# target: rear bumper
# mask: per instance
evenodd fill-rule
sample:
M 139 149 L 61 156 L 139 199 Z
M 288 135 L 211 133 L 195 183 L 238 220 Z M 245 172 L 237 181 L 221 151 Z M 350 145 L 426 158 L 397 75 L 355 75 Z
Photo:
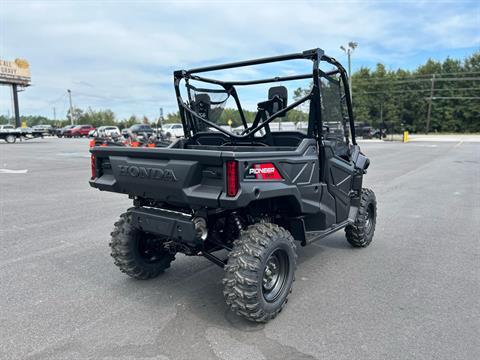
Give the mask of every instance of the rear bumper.
M 159 209 L 145 208 L 136 208 L 131 210 L 132 217 L 132 225 L 137 228 L 145 232 L 167 237 L 179 242 L 183 242 L 192 245 L 198 245 L 202 241 L 196 237 L 195 227 L 190 216 L 179 213 Z

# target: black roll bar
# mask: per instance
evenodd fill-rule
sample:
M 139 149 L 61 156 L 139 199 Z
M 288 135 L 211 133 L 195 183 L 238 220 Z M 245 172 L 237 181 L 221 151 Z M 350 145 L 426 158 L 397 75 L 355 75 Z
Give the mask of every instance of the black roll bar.
M 302 59 L 310 59 L 314 56 L 320 58 L 324 55 L 324 51 L 320 49 L 311 49 L 313 50 L 308 50 L 301 53 L 297 53 L 256 59 L 222 64 L 209 66 L 190 69 L 185 71 L 187 74 L 191 74 L 205 72 L 221 70 L 232 68 L 249 66 L 289 60 Z
M 356 145 L 352 106 L 346 71 L 342 65 L 333 58 L 326 55 L 322 49 L 317 48 L 297 53 L 256 59 L 195 68 L 187 70 L 180 70 L 174 71 L 174 78 L 175 90 L 185 134 L 188 138 L 192 129 L 186 118 L 187 113 L 223 133 L 235 139 L 244 139 L 254 134 L 274 119 L 308 100 L 312 100 L 311 105 L 308 132 L 309 137 L 315 135 L 319 141 L 322 128 L 322 122 L 320 88 L 320 76 L 328 77 L 340 74 L 345 92 L 352 139 L 352 143 Z M 191 79 L 222 86 L 226 90 L 230 90 L 238 108 L 243 125 L 247 130 L 248 126 L 234 86 L 255 85 L 276 82 L 313 78 L 313 87 L 309 94 L 279 111 L 273 114 L 264 121 L 243 135 L 232 134 L 216 124 L 204 119 L 183 102 L 180 92 L 179 84 L 182 79 Z M 313 70 L 311 74 L 303 74 L 254 80 L 240 81 L 223 81 L 192 74 L 270 63 L 297 59 L 305 59 L 313 61 Z M 319 69 L 319 61 L 324 61 L 336 67 L 334 71 L 324 72 Z

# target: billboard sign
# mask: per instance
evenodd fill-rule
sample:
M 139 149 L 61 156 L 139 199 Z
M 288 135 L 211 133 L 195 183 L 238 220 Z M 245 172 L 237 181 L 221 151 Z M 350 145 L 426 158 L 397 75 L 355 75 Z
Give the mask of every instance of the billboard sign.
M 0 59 L 0 84 L 17 84 L 23 86 L 28 86 L 31 80 L 29 64 L 26 60 L 17 58 L 13 61 L 9 61 Z

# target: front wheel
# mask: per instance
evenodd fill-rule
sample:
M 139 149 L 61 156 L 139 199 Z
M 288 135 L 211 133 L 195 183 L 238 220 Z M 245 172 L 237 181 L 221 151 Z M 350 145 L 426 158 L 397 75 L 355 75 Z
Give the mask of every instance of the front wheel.
M 287 298 L 291 291 L 296 267 L 296 246 L 293 238 L 289 232 L 276 224 L 268 223 L 258 223 L 248 227 L 235 242 L 232 250 L 229 255 L 228 263 L 225 267 L 225 275 L 223 280 L 224 288 L 224 296 L 227 304 L 233 311 L 251 321 L 260 322 L 266 322 L 275 317 L 283 308 L 287 302 Z
M 347 226 L 345 230 L 347 240 L 353 247 L 367 247 L 372 241 L 376 225 L 377 205 L 375 194 L 372 190 L 363 188 L 361 193 L 360 204 L 355 221 L 353 224 Z
M 131 223 L 131 213 L 127 211 L 126 213 L 122 214 L 119 220 L 115 224 L 110 244 L 111 250 L 111 255 L 114 259 L 114 263 L 124 273 L 136 279 L 144 280 L 156 277 L 169 267 L 171 262 L 175 259 L 175 255 L 166 250 L 163 246 L 163 239 L 159 238 L 133 227 Z

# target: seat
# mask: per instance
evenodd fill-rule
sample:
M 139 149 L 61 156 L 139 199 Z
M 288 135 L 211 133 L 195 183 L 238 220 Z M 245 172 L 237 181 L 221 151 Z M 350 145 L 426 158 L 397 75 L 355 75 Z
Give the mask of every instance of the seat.
M 204 93 L 196 94 L 193 106 L 194 111 L 200 116 L 208 121 L 210 117 L 211 105 L 211 100 L 209 95 Z M 195 119 L 196 126 L 198 131 L 204 131 L 208 129 L 208 125 L 198 119 Z

